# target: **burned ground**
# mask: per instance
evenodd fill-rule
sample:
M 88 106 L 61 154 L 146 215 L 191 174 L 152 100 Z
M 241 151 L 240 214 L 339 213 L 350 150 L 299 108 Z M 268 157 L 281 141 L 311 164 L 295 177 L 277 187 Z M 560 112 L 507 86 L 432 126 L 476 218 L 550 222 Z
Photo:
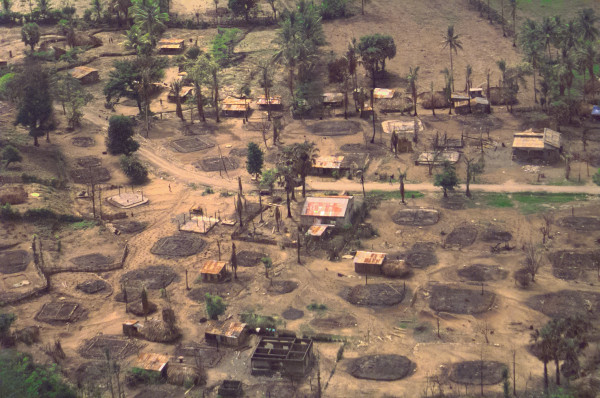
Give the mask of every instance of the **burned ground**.
M 343 120 L 345 121 L 321 121 L 313 124 L 308 127 L 311 132 L 316 135 L 321 136 L 331 136 L 352 135 L 362 131 L 362 127 L 360 123 L 355 121 Z
M 115 261 L 112 257 L 108 256 L 98 253 L 93 253 L 71 258 L 69 261 L 77 267 L 76 270 L 91 272 L 98 272 L 112 269 L 114 265 Z
M 205 241 L 195 236 L 182 234 L 180 235 L 169 236 L 161 238 L 154 244 L 150 251 L 153 254 L 168 257 L 186 257 L 197 254 L 203 250 L 206 245 Z
M 98 279 L 89 279 L 77 285 L 76 289 L 81 291 L 84 293 L 89 294 L 108 293 L 112 291 L 111 285 L 102 280 Z
M 449 365 L 448 373 L 449 371 L 448 377 L 452 382 L 463 385 L 491 385 L 500 383 L 502 380 L 502 371 L 507 368 L 505 364 L 494 361 L 466 361 Z
M 600 293 L 583 291 L 567 290 L 561 290 L 561 291 L 533 296 L 527 299 L 526 303 L 529 307 L 550 317 L 562 317 L 579 315 L 588 317 L 592 320 L 596 321 L 600 320 Z
M 23 250 L 16 250 L 12 251 L 6 251 L 0 252 L 0 273 L 5 274 L 11 274 L 21 272 L 25 270 L 31 261 L 31 255 L 27 251 Z
M 197 162 L 193 163 L 195 167 L 199 168 L 206 172 L 227 171 L 234 170 L 239 168 L 239 162 L 236 158 L 223 156 L 224 157 L 210 157 L 204 158 Z
M 558 278 L 566 280 L 575 280 L 584 278 L 585 279 L 587 271 L 597 270 L 600 269 L 600 251 L 580 252 L 565 250 L 552 253 L 548 255 L 553 267 L 553 274 Z
M 475 241 L 477 237 L 478 232 L 476 227 L 466 225 L 455 228 L 450 234 L 448 234 L 445 240 L 445 246 L 457 246 L 461 248 L 467 247 L 472 245 Z
M 490 281 L 495 281 L 502 280 L 506 279 L 508 275 L 508 271 L 499 266 L 483 264 L 474 264 L 469 266 L 462 268 L 457 271 L 457 274 L 461 277 L 471 281 L 481 282 Z
M 121 278 L 121 284 L 128 287 L 144 287 L 147 289 L 160 289 L 165 288 L 174 282 L 179 280 L 179 276 L 171 267 L 162 265 L 157 265 L 130 271 L 124 274 Z
M 385 283 L 387 284 L 376 284 L 358 285 L 351 288 L 346 288 L 341 291 L 340 296 L 352 304 L 360 306 L 391 306 L 401 303 L 405 297 L 406 293 L 406 289 L 401 285 L 394 285 Z
M 372 355 L 354 359 L 348 366 L 348 372 L 356 378 L 383 381 L 399 380 L 409 376 L 414 372 L 416 365 L 405 356 L 395 355 Z
M 432 285 L 429 305 L 432 310 L 439 312 L 448 312 L 458 314 L 478 314 L 489 311 L 493 306 L 495 298 L 495 294 L 487 290 L 482 291 L 473 289 L 462 288 L 445 285 Z
M 79 354 L 84 358 L 89 359 L 101 360 L 106 361 L 106 351 L 108 350 L 112 359 L 121 360 L 138 353 L 138 352 L 144 345 L 137 340 L 133 339 L 129 339 L 123 336 L 99 335 L 85 341 L 83 341 L 78 350 Z

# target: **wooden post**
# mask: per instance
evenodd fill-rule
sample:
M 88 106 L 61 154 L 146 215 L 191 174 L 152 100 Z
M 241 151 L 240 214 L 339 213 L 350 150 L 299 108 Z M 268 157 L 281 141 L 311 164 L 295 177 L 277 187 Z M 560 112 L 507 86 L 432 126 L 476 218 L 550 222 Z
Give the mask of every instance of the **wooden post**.
M 218 258 L 220 262 L 221 260 L 221 249 L 220 240 L 217 240 L 218 252 Z
M 185 270 L 186 290 L 190 290 L 188 283 L 188 271 L 187 269 Z

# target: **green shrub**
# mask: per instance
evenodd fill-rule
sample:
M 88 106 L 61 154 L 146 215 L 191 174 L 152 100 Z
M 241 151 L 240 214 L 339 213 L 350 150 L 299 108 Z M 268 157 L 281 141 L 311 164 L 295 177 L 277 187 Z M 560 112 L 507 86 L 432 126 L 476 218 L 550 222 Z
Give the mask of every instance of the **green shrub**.
M 210 187 L 206 187 L 203 192 L 202 194 L 203 196 L 213 194 L 214 192 L 214 190 Z
M 321 7 L 321 15 L 324 20 L 330 19 L 343 18 L 349 16 L 349 11 L 348 13 L 347 6 L 348 0 L 322 0 Z
M 257 314 L 251 311 L 248 311 L 241 314 L 241 321 L 247 324 L 250 329 L 254 329 L 259 328 L 264 329 L 266 328 L 275 329 L 284 322 L 272 316 L 265 316 Z
M 21 213 L 17 210 L 13 209 L 11 205 L 7 203 L 7 204 L 0 206 L 0 219 L 7 221 L 11 221 L 18 220 L 21 218 Z
M 161 384 L 165 382 L 164 378 L 161 377 L 160 373 L 156 372 L 151 372 L 140 368 L 134 367 L 127 372 L 126 379 L 127 383 L 130 387 L 134 387 L 141 384 L 144 385 L 150 385 Z
M 123 171 L 129 178 L 133 184 L 140 184 L 145 183 L 148 179 L 148 172 L 145 166 L 141 163 L 137 157 L 133 156 L 122 155 L 120 159 L 120 164 Z
M 322 311 L 327 310 L 327 306 L 323 304 L 312 303 L 307 306 L 307 308 L 308 310 L 313 311 Z

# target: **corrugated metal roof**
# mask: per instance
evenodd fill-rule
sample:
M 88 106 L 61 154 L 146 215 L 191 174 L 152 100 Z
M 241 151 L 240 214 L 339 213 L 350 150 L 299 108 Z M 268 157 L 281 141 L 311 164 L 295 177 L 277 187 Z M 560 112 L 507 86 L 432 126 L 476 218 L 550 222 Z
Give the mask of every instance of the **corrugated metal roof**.
M 337 103 L 342 102 L 344 97 L 343 93 L 325 93 L 321 96 L 323 96 L 323 102 L 326 103 Z
M 373 93 L 373 97 L 376 99 L 392 99 L 394 95 L 395 91 L 396 90 L 391 89 L 377 88 L 375 88 Z
M 337 197 L 310 197 L 306 198 L 301 214 L 303 216 L 326 217 L 345 217 L 347 210 L 349 201 L 353 198 L 350 196 L 339 196 Z
M 249 107 L 248 105 L 240 104 L 224 104 L 222 105 L 222 109 L 223 111 L 242 112 L 246 111 Z
M 138 321 L 136 320 L 128 320 L 123 323 L 123 324 L 128 326 L 132 326 L 138 323 Z
M 185 45 L 184 44 L 184 39 L 173 38 L 171 39 L 162 39 L 158 42 L 158 46 L 167 45 L 173 45 L 177 44 L 181 46 Z
M 543 150 L 547 145 L 559 149 L 561 144 L 561 134 L 548 128 L 545 128 L 543 133 L 535 132 L 531 129 L 523 132 L 514 134 L 513 148 L 533 150 Z
M 406 132 L 414 133 L 415 122 L 413 121 L 389 120 L 382 122 L 382 128 L 384 133 L 390 134 L 393 132 L 399 132 L 408 133 Z
M 215 275 L 220 274 L 220 273 L 227 264 L 227 262 L 225 261 L 206 260 L 203 265 L 201 272 L 203 274 L 211 274 Z
M 469 100 L 469 96 L 467 94 L 459 93 L 452 93 L 451 96 L 451 100 L 454 101 L 467 101 Z
M 316 237 L 322 236 L 329 226 L 327 225 L 314 225 L 308 228 L 307 235 L 314 236 L 318 236 Z
M 239 338 L 239 337 L 245 328 L 247 324 L 235 321 L 227 321 L 223 322 L 215 321 L 210 321 L 206 330 L 206 333 L 215 335 L 224 336 L 230 338 Z
M 354 263 L 367 264 L 382 265 L 386 257 L 387 253 L 373 252 L 361 251 L 357 251 L 354 259 Z
M 244 105 L 248 104 L 251 100 L 251 98 L 247 98 L 245 99 L 241 98 L 237 98 L 229 96 L 222 101 L 222 104 L 239 105 Z
M 332 169 L 339 169 L 344 159 L 344 156 L 320 156 L 314 161 L 313 168 Z
M 77 79 L 83 78 L 84 77 L 92 73 L 98 73 L 98 70 L 85 66 L 74 67 L 70 72 L 71 76 Z
M 161 372 L 168 363 L 169 357 L 165 355 L 153 353 L 143 353 L 139 354 L 136 362 L 135 367 L 143 369 L 152 371 Z
M 271 105 L 281 105 L 282 101 L 281 96 L 272 96 L 271 95 L 270 100 Z M 266 97 L 262 95 L 258 97 L 257 102 L 258 105 L 268 105 Z

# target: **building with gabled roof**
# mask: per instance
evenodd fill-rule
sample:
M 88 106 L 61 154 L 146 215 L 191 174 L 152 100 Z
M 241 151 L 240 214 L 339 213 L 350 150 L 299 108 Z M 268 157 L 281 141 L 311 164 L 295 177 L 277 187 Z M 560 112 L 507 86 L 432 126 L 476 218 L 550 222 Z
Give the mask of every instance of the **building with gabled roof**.
M 99 70 L 85 66 L 79 66 L 70 70 L 69 72 L 71 76 L 78 80 L 83 84 L 88 84 L 97 82 L 100 79 L 99 74 Z
M 514 138 L 512 146 L 513 158 L 527 159 L 536 158 L 540 158 L 549 161 L 554 161 L 558 160 L 562 149 L 561 134 L 545 127 L 543 132 L 536 132 L 531 129 L 523 132 L 514 134 Z
M 350 223 L 351 215 L 354 204 L 354 196 L 325 196 L 323 197 L 307 197 L 303 205 L 301 213 L 301 224 L 307 226 L 324 224 L 339 227 Z
M 248 333 L 247 324 L 231 320 L 227 321 L 210 321 L 205 332 L 205 341 L 210 344 L 232 346 L 236 347 L 241 346 L 246 340 Z
M 202 281 L 207 282 L 216 282 L 220 281 L 224 279 L 226 275 L 226 267 L 228 262 L 224 261 L 206 260 L 203 264 L 201 271 L 201 275 Z
M 155 373 L 165 378 L 169 360 L 169 356 L 155 353 L 140 353 L 133 367 L 145 370 L 145 371 Z
M 185 47 L 185 41 L 182 39 L 172 38 L 174 39 L 161 39 L 157 44 L 158 52 L 164 54 L 177 54 L 181 52 Z
M 355 269 L 355 272 L 359 273 L 372 274 L 382 274 L 382 266 L 386 258 L 386 253 L 373 252 L 363 251 L 357 251 L 353 261 Z

